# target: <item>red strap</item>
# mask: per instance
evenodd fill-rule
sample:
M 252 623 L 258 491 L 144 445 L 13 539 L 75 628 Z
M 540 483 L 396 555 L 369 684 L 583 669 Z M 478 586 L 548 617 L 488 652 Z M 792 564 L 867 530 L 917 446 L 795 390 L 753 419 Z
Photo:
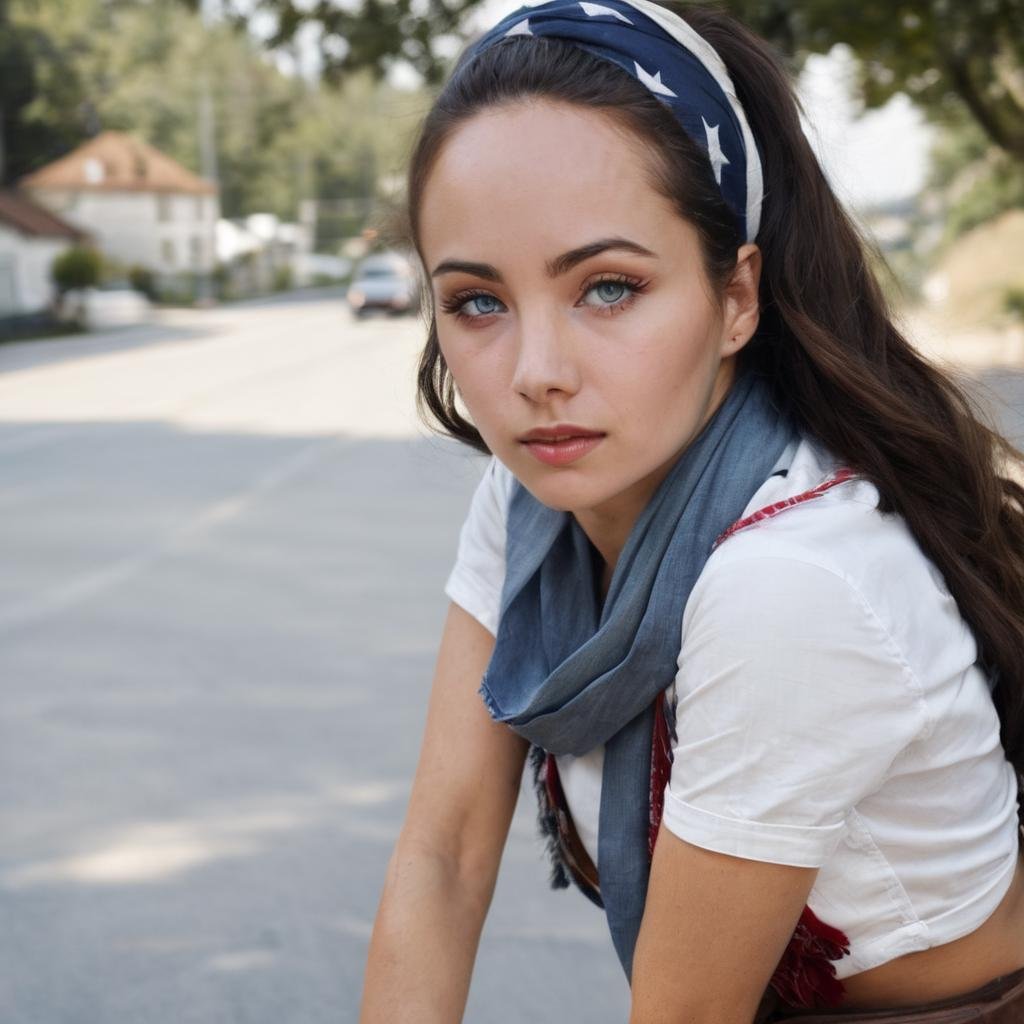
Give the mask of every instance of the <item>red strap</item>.
M 786 509 L 815 498 L 833 487 L 854 477 L 854 471 L 847 467 L 843 467 L 827 480 L 807 491 L 781 500 L 758 510 L 751 514 L 738 520 L 719 535 L 712 548 L 713 550 L 726 539 L 737 532 L 773 517 Z

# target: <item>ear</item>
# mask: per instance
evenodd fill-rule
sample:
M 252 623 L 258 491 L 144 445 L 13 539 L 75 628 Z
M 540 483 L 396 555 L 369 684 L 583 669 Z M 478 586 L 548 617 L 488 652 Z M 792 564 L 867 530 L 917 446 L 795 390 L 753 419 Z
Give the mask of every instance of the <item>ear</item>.
M 747 243 L 738 248 L 736 264 L 723 295 L 723 325 L 721 354 L 723 358 L 739 351 L 754 334 L 758 325 L 760 313 L 759 298 L 759 287 L 761 268 L 761 251 L 756 244 Z

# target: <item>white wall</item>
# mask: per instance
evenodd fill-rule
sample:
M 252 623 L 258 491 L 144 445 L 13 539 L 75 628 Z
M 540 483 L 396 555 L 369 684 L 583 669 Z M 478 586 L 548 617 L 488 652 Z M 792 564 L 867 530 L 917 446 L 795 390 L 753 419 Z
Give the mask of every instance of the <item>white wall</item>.
M 71 244 L 68 239 L 27 237 L 0 224 L 0 316 L 40 312 L 48 307 L 55 293 L 50 273 L 53 260 Z
M 172 274 L 190 271 L 210 271 L 215 263 L 215 225 L 220 213 L 217 196 L 170 193 L 32 189 L 33 198 L 73 224 L 89 232 L 100 251 L 128 265 L 140 265 L 158 273 Z

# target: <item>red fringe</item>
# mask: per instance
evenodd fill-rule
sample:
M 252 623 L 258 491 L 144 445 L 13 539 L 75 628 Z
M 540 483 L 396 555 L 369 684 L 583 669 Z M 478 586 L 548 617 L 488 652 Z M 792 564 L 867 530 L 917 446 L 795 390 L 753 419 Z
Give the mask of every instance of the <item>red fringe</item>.
M 794 1008 L 833 1008 L 841 1004 L 845 989 L 841 981 L 835 977 L 836 971 L 833 962 L 849 954 L 849 940 L 843 932 L 821 921 L 809 907 L 805 907 L 796 928 L 770 981 L 771 986 L 785 1003 Z

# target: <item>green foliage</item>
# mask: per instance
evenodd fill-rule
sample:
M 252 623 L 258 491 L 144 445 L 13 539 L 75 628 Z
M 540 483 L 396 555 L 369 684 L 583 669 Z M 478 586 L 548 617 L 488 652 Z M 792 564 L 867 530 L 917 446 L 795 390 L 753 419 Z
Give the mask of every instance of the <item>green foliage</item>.
M 991 166 L 979 167 L 979 178 L 966 192 L 953 203 L 946 220 L 948 237 L 955 238 L 980 225 L 990 221 L 1006 210 L 1024 206 L 1024 168 L 1004 158 L 993 161 Z
M 962 116 L 957 123 L 951 123 L 944 128 L 933 148 L 929 184 L 932 191 L 941 197 L 943 206 L 944 242 L 951 242 L 969 230 L 993 219 L 1006 210 L 1024 207 L 1024 163 L 992 144 L 978 124 L 968 117 Z
M 1003 303 L 1005 311 L 1020 320 L 1024 321 L 1024 288 L 1011 288 L 1005 294 Z
M 293 277 L 291 268 L 288 266 L 280 266 L 275 269 L 273 277 L 272 288 L 275 291 L 284 291 L 290 289 L 293 284 Z
M 368 69 L 381 78 L 398 57 L 413 65 L 430 87 L 439 84 L 448 68 L 448 55 L 461 34 L 467 14 L 479 5 L 480 0 L 363 0 L 358 4 L 288 0 L 224 0 L 224 5 L 239 26 L 245 26 L 256 13 L 271 20 L 276 27 L 269 40 L 270 47 L 287 47 L 293 44 L 300 29 L 311 22 L 318 29 L 323 73 L 327 81 L 337 84 L 354 71 Z
M 157 287 L 157 300 L 164 305 L 191 306 L 197 299 L 199 292 L 199 284 L 198 275 L 191 271 L 184 271 L 179 273 L 161 275 Z
M 182 0 L 150 0 L 146 3 L 106 0 L 7 0 L 10 35 L 0 21 L 0 102 L 4 103 L 8 158 L 7 182 L 50 161 L 104 128 L 133 132 L 194 171 L 201 172 L 198 113 L 204 93 L 212 98 L 222 214 L 232 218 L 263 210 L 293 221 L 302 198 L 373 197 L 379 176 L 400 170 L 422 100 L 379 84 L 368 74 L 350 76 L 341 91 L 326 90 L 283 72 L 250 36 L 223 23 L 206 26 Z M 18 69 L 19 75 L 6 75 L 7 66 Z M 16 103 L 4 97 L 19 90 Z
M 991 142 L 1020 160 L 1024 160 L 1024 0 L 975 0 L 969 3 L 952 0 L 862 0 L 853 16 L 847 0 L 803 0 L 799 5 L 782 0 L 725 0 L 725 5 L 754 30 L 770 39 L 785 53 L 798 56 L 810 52 L 826 53 L 839 42 L 848 45 L 858 59 L 860 91 L 866 108 L 880 107 L 899 92 L 906 93 L 935 123 L 960 122 L 967 113 Z
M 52 277 L 60 293 L 73 289 L 95 286 L 100 280 L 102 269 L 102 257 L 96 250 L 83 246 L 75 246 L 66 250 L 54 259 L 51 270 Z
M 853 11 L 847 0 L 722 0 L 723 5 L 797 64 L 809 52 L 827 53 L 836 43 L 846 43 L 858 57 L 863 98 L 867 107 L 879 107 L 898 92 L 904 92 L 939 123 L 968 111 L 992 142 L 1024 161 L 1024 0 L 862 0 Z M 325 74 L 336 79 L 364 68 L 382 77 L 397 59 L 408 61 L 431 87 L 443 79 L 451 55 L 464 35 L 467 18 L 480 6 L 480 0 L 363 0 L 358 4 L 281 0 L 223 0 L 238 24 L 245 24 L 255 10 L 277 25 L 268 43 L 272 48 L 292 45 L 299 31 L 308 25 L 318 32 Z M 675 0 L 676 8 L 685 8 L 689 0 Z
M 133 289 L 147 296 L 151 301 L 156 299 L 157 295 L 156 281 L 153 273 L 149 268 L 139 265 L 133 265 L 128 272 L 128 279 Z
M 72 81 L 51 73 L 57 58 L 57 49 L 44 29 L 33 23 L 22 23 L 10 18 L 9 5 L 0 0 L 0 109 L 3 113 L 2 138 L 3 165 L 0 169 L 0 185 L 11 182 L 41 164 L 59 156 L 78 140 L 78 134 L 66 113 L 75 99 Z M 48 89 L 52 96 L 52 116 L 37 117 L 35 107 L 41 94 Z

